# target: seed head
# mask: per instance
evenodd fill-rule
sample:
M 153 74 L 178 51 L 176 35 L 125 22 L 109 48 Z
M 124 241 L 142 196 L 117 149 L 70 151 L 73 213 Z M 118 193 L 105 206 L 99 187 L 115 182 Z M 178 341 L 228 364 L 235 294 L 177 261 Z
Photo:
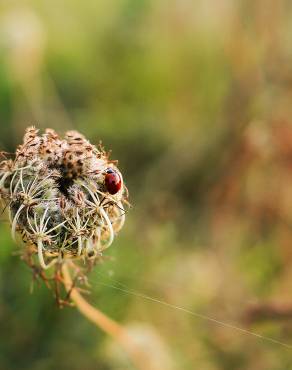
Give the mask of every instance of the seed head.
M 69 259 L 95 260 L 111 245 L 117 232 L 122 228 L 125 219 L 126 191 L 121 174 L 114 161 L 110 161 L 104 149 L 95 147 L 82 135 L 76 131 L 70 131 L 66 133 L 64 139 L 60 138 L 54 130 L 48 128 L 42 136 L 37 129 L 31 127 L 26 130 L 23 143 L 17 148 L 14 160 L 5 158 L 0 164 L 0 197 L 7 206 L 9 211 L 12 235 L 14 240 L 18 234 L 24 243 L 24 255 L 28 250 L 30 255 L 37 255 L 41 269 L 47 269 L 54 264 Z

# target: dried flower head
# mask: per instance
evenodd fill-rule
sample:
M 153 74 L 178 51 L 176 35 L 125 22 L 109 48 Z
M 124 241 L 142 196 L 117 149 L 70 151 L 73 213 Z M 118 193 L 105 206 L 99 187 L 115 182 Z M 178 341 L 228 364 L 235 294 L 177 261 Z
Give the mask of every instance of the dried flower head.
M 36 255 L 41 269 L 47 269 L 57 263 L 61 263 L 66 260 L 80 259 L 88 262 L 96 259 L 112 244 L 115 234 L 122 228 L 125 219 L 126 189 L 120 172 L 116 166 L 116 161 L 110 161 L 103 148 L 98 148 L 90 144 L 83 135 L 75 131 L 68 131 L 63 140 L 52 129 L 48 129 L 41 136 L 33 126 L 26 130 L 23 144 L 19 146 L 16 152 L 15 159 L 4 159 L 0 164 L 0 197 L 8 208 L 9 212 L 13 239 L 19 234 L 24 243 L 22 255 L 24 260 L 29 263 Z

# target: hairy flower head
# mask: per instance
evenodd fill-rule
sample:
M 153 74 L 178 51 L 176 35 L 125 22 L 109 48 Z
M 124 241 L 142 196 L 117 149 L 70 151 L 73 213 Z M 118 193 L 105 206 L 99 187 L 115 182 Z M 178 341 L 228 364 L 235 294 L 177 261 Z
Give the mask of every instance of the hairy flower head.
M 8 207 L 13 238 L 19 235 L 24 243 L 24 251 L 37 256 L 42 269 L 46 269 L 58 262 L 68 259 L 78 259 L 93 260 L 100 256 L 102 252 L 112 244 L 115 234 L 122 228 L 125 218 L 125 205 L 127 192 L 120 172 L 116 166 L 116 161 L 110 161 L 105 151 L 92 145 L 84 136 L 74 130 L 66 133 L 64 139 L 60 138 L 54 130 L 48 128 L 42 136 L 33 126 L 26 130 L 23 143 L 16 150 L 15 159 L 6 159 L 0 163 L 0 197 Z

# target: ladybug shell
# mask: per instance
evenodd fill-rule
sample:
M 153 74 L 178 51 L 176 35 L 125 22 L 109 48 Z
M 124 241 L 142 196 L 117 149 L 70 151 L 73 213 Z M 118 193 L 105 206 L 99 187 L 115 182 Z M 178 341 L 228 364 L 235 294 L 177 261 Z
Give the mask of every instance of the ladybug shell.
M 116 194 L 121 188 L 122 186 L 122 182 L 121 177 L 117 172 L 112 169 L 108 169 L 106 170 L 105 181 L 105 186 L 108 192 L 112 195 Z

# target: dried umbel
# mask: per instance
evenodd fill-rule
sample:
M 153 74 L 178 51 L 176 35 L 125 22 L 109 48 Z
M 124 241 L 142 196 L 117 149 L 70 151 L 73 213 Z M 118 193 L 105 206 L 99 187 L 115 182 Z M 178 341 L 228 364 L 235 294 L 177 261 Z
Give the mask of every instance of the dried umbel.
M 51 129 L 47 129 L 43 135 L 39 135 L 35 127 L 30 127 L 26 131 L 23 144 L 18 147 L 14 159 L 5 159 L 1 162 L 0 173 L 0 195 L 9 212 L 13 239 L 19 235 L 24 243 L 22 250 L 23 259 L 29 263 L 37 256 L 41 269 L 47 269 L 55 264 L 61 264 L 67 260 L 75 261 L 80 260 L 87 262 L 94 260 L 100 257 L 103 251 L 111 245 L 117 232 L 122 228 L 125 219 L 126 189 L 115 161 L 110 161 L 105 151 L 90 144 L 83 135 L 75 131 L 68 131 L 63 140 Z

